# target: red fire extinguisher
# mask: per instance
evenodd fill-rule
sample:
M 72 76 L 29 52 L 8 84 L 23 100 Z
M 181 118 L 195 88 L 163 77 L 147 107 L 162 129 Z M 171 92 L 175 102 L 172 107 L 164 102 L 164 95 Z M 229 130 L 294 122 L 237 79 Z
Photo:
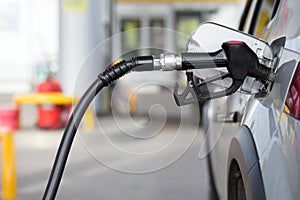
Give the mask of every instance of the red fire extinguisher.
M 37 106 L 37 118 L 36 125 L 41 128 L 52 129 L 54 129 L 59 128 L 64 126 L 66 121 L 62 116 L 65 108 L 66 107 L 62 105 L 48 104 L 41 104 Z M 36 92 L 40 93 L 47 92 L 61 92 L 61 88 L 58 82 L 51 76 L 50 76 L 36 86 Z

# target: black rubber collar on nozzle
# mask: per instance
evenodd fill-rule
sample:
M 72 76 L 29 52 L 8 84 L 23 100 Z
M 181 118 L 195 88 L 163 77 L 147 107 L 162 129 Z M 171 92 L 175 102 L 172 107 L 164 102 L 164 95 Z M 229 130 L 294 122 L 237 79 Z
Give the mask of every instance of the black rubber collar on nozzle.
M 99 74 L 98 77 L 103 83 L 105 87 L 107 86 L 119 78 L 127 73 L 132 70 L 139 71 L 151 71 L 154 69 L 153 62 L 153 56 L 139 56 L 137 57 L 133 57 L 132 60 L 128 61 L 124 60 L 107 69 L 107 70 L 102 73 Z
M 116 80 L 127 73 L 136 66 L 134 60 L 128 61 L 124 61 L 124 60 L 120 62 L 109 68 L 102 73 L 99 74 L 98 77 L 103 83 L 104 87 L 108 86 L 109 85 Z

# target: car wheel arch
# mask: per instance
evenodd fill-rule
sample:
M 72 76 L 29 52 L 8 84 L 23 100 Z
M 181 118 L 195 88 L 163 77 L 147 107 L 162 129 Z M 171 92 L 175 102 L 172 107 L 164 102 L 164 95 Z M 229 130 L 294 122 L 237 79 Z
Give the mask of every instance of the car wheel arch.
M 231 172 L 234 162 L 236 162 L 239 168 L 242 178 L 244 186 L 245 191 L 246 199 L 266 199 L 262 177 L 259 162 L 259 160 L 254 140 L 250 131 L 246 125 L 242 125 L 237 132 L 237 133 L 230 143 L 229 149 L 227 171 L 228 186 L 227 190 L 229 195 L 230 186 L 229 188 Z

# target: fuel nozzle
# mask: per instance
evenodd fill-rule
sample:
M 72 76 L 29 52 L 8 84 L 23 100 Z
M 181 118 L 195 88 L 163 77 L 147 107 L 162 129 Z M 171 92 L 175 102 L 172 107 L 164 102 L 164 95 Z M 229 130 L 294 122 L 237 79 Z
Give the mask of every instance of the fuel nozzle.
M 272 81 L 274 78 L 274 74 L 271 73 L 271 69 L 263 64 L 260 64 L 258 57 L 247 44 L 241 41 L 227 41 L 222 44 L 222 49 L 214 52 L 185 52 L 180 54 L 170 53 L 165 53 L 158 56 L 140 56 L 135 58 L 138 65 L 133 71 L 146 71 L 159 70 L 164 71 L 183 70 L 194 69 L 215 68 L 226 67 L 233 79 L 237 79 L 241 80 L 248 76 L 256 78 L 260 80 L 268 80 Z
M 194 81 L 192 72 L 187 72 L 187 78 L 189 83 L 187 87 L 188 91 L 178 95 L 178 85 L 175 85 L 174 96 L 178 105 L 182 105 L 189 104 L 194 101 L 187 101 L 186 96 L 187 98 L 189 92 L 193 91 L 199 101 L 205 101 L 224 96 L 230 95 L 237 91 L 244 81 L 247 76 L 255 78 L 261 81 L 273 82 L 275 75 L 271 69 L 264 64 L 260 63 L 261 58 L 258 58 L 258 55 L 245 43 L 241 41 L 229 41 L 223 43 L 221 49 L 215 52 L 188 52 L 179 54 L 169 53 L 162 54 L 158 56 L 145 56 L 135 58 L 138 66 L 133 70 L 138 71 L 146 71 L 159 70 L 163 71 L 182 70 L 213 68 L 227 68 L 228 73 L 220 76 L 208 78 L 207 80 L 203 80 L 199 83 L 195 83 Z M 232 78 L 232 84 L 227 88 L 222 91 L 213 93 L 203 92 L 202 88 L 208 84 L 224 78 Z

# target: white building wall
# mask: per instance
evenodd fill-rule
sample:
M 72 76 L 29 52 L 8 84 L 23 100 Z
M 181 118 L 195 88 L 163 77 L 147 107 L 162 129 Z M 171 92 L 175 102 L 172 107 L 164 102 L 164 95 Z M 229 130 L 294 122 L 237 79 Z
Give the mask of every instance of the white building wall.
M 58 42 L 57 38 L 58 32 L 58 13 L 57 9 L 58 1 L 54 0 L 45 0 L 41 1 L 33 0 L 2 0 L 0 3 L 0 93 L 15 93 L 31 91 L 36 81 L 36 66 L 38 62 L 44 61 L 46 57 L 51 62 L 55 61 L 57 57 L 57 52 Z

